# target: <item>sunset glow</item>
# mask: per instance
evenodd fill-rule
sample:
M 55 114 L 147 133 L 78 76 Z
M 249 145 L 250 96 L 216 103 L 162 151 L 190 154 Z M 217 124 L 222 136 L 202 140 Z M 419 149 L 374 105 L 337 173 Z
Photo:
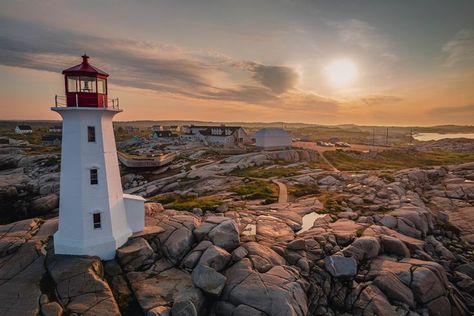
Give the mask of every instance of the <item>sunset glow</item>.
M 358 75 L 358 71 L 356 66 L 351 60 L 347 59 L 341 59 L 335 61 L 330 64 L 325 68 L 325 72 L 331 84 L 336 87 L 342 87 L 347 86 L 351 84 L 356 80 Z
M 47 111 L 55 94 L 63 94 L 58 73 L 67 66 L 78 63 L 82 54 L 87 53 L 96 64 L 108 70 L 113 79 L 109 83 L 110 95 L 121 98 L 121 105 L 132 110 L 119 115 L 117 120 L 166 119 L 237 121 L 283 121 L 328 124 L 346 123 L 403 125 L 471 124 L 474 113 L 474 1 L 439 2 L 436 6 L 425 0 L 413 2 L 303 1 L 270 0 L 254 1 L 155 1 L 143 3 L 121 0 L 67 2 L 54 0 L 25 3 L 21 1 L 3 1 L 0 5 L 0 115 L 3 119 L 59 119 L 56 115 Z

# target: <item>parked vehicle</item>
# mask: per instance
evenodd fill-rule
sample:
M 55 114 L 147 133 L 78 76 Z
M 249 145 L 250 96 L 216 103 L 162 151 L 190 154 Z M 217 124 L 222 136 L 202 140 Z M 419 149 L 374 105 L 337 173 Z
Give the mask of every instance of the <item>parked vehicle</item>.
M 329 142 L 321 141 L 317 141 L 317 145 L 319 146 L 326 147 L 334 147 L 334 144 Z
M 335 145 L 337 147 L 347 147 L 345 148 L 351 147 L 351 145 L 345 142 L 336 142 Z

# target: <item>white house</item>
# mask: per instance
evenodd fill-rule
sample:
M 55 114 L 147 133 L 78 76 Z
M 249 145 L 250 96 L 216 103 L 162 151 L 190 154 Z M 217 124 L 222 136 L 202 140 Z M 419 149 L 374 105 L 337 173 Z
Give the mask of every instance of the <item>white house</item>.
M 223 125 L 217 126 L 196 126 L 193 125 L 189 126 L 183 127 L 183 137 L 188 140 L 193 141 L 201 141 L 213 145 L 232 145 L 245 144 L 250 142 L 251 140 L 247 132 L 242 127 L 238 126 L 227 126 Z
M 18 125 L 17 127 L 16 125 L 15 132 L 17 134 L 28 134 L 33 132 L 31 126 L 27 125 Z
M 151 128 L 152 131 L 160 131 L 162 130 L 162 126 L 160 125 L 153 125 Z
M 57 126 L 53 126 L 49 127 L 49 132 L 52 133 L 61 133 L 62 131 L 62 126 L 58 125 Z
M 161 139 L 165 138 L 165 139 L 178 137 L 179 136 L 171 131 L 165 130 L 161 131 L 153 131 L 152 136 L 153 139 Z
M 114 258 L 116 249 L 125 243 L 132 233 L 144 230 L 144 199 L 139 196 L 123 194 L 112 122 L 113 117 L 123 111 L 117 107 L 118 101 L 107 102 L 107 74 L 88 63 L 88 56 L 83 55 L 83 63 L 62 71 L 65 76 L 67 106 L 57 106 L 50 108 L 62 116 L 63 121 L 60 186 L 59 225 L 58 230 L 54 235 L 55 254 L 85 255 L 98 256 L 105 261 Z M 90 90 L 90 86 L 99 88 Z
M 265 128 L 258 131 L 253 135 L 255 139 L 257 148 L 265 150 L 287 149 L 291 148 L 292 144 L 292 138 L 291 134 L 287 132 L 280 128 Z

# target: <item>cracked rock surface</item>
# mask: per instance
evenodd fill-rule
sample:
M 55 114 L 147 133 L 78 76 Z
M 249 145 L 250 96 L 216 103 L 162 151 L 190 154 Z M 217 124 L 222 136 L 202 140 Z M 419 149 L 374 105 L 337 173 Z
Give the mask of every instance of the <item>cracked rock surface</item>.
M 116 259 L 105 262 L 93 257 L 54 255 L 52 236 L 57 228 L 57 220 L 30 219 L 0 226 L 0 315 L 235 315 L 401 315 L 406 316 L 429 315 L 471 315 L 474 311 L 474 229 L 474 183 L 474 163 L 454 166 L 399 170 L 390 178 L 362 172 L 352 173 L 320 171 L 284 179 L 288 183 L 319 184 L 320 195 L 303 197 L 272 210 L 264 206 L 237 210 L 230 207 L 214 212 L 189 212 L 166 209 L 159 204 L 147 203 L 146 225 L 153 228 L 133 237 L 117 251 Z M 306 227 L 305 216 L 314 212 L 326 213 L 317 217 Z M 253 224 L 255 228 L 251 237 L 246 229 Z

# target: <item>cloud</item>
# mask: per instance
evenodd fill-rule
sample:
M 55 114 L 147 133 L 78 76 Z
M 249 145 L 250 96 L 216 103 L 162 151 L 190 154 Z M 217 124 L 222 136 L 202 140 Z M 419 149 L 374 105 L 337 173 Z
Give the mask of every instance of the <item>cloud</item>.
M 286 92 L 289 90 L 294 88 L 298 81 L 298 74 L 291 68 L 283 66 L 269 66 L 252 62 L 244 62 L 236 65 L 241 68 L 249 71 L 253 74 L 252 76 L 257 82 L 273 91 L 274 93 L 279 94 Z
M 454 38 L 447 42 L 442 48 L 442 52 L 447 55 L 445 61 L 444 66 L 456 66 L 456 65 L 474 62 L 474 31 L 465 29 L 459 31 L 455 34 Z
M 457 106 L 447 106 L 434 108 L 430 110 L 430 113 L 436 115 L 446 115 L 450 116 L 469 117 L 474 117 L 474 103 L 465 105 Z
M 340 40 L 347 43 L 357 46 L 365 50 L 373 52 L 389 62 L 395 62 L 399 60 L 399 58 L 394 52 L 390 51 L 389 44 L 385 37 L 378 33 L 376 29 L 368 23 L 364 21 L 356 19 L 348 19 L 348 20 L 337 22 L 332 21 L 329 24 L 335 27 Z
M 382 106 L 389 105 L 403 101 L 403 99 L 399 97 L 395 96 L 383 95 L 369 95 L 367 96 L 362 96 L 355 100 L 355 103 L 358 103 L 365 106 Z
M 0 23 L 0 64 L 10 66 L 49 71 L 58 73 L 62 70 L 80 61 L 79 56 L 87 52 L 91 57 L 91 62 L 113 74 L 109 82 L 122 86 L 152 90 L 163 94 L 209 100 L 236 101 L 251 103 L 266 104 L 277 101 L 278 95 L 293 89 L 298 79 L 296 72 L 290 67 L 266 65 L 250 61 L 240 62 L 213 51 L 185 51 L 175 46 L 154 42 L 115 38 L 107 38 L 94 35 L 45 27 L 41 25 L 13 20 L 3 19 Z M 230 74 L 237 69 L 249 79 L 232 79 Z M 221 82 L 223 77 L 229 82 Z

